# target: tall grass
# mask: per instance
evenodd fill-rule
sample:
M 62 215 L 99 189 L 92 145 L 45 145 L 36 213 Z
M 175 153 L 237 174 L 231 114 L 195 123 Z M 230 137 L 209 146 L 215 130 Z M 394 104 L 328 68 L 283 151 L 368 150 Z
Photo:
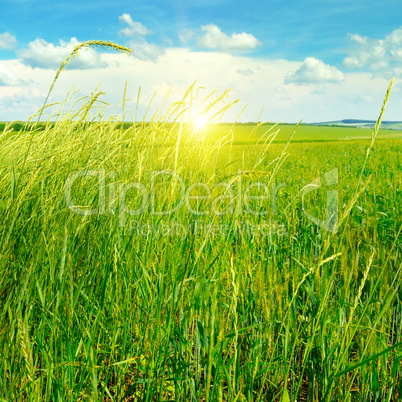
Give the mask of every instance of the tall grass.
M 196 130 L 186 119 L 194 113 L 195 86 L 190 87 L 182 100 L 125 130 L 119 117 L 106 118 L 106 110 L 98 92 L 74 105 L 65 104 L 44 128 L 33 125 L 15 135 L 6 128 L 1 136 L 0 173 L 0 398 L 7 400 L 161 400 L 252 401 L 293 400 L 397 401 L 402 396 L 401 361 L 402 180 L 400 142 L 366 143 L 274 145 L 274 129 L 264 134 L 259 144 L 233 146 L 233 131 L 215 141 L 208 141 L 208 129 Z M 336 166 L 339 170 L 338 192 L 341 217 L 337 235 L 318 228 L 303 212 L 300 189 Z M 219 117 L 226 109 L 226 93 L 214 94 L 201 101 L 203 113 Z M 323 217 L 326 206 L 326 188 L 308 196 L 304 203 L 310 213 Z M 181 185 L 176 177 L 181 177 L 186 188 L 198 182 L 205 186 L 193 187 L 191 195 L 205 196 L 209 187 L 211 196 L 191 199 L 171 214 L 155 214 L 177 207 Z M 239 206 L 246 187 L 257 196 L 264 184 L 271 191 L 269 199 L 249 199 L 252 211 L 268 212 L 263 215 L 252 214 Z M 97 172 L 98 176 L 81 176 L 70 190 L 75 209 L 66 203 L 66 182 L 77 172 Z M 138 210 L 144 200 L 141 191 L 153 192 L 154 196 L 139 215 L 122 214 L 123 208 Z M 98 178 L 104 174 L 106 196 L 100 195 Z M 97 208 L 102 214 L 84 215 L 75 212 Z M 271 228 L 262 234 L 264 224 Z

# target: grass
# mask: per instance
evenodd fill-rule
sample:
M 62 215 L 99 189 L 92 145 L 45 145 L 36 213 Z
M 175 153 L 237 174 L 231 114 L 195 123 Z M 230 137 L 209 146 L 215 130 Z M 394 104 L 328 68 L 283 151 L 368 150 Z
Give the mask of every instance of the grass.
M 369 141 L 339 141 L 332 143 L 274 143 L 275 131 L 256 127 L 238 142 L 231 127 L 216 135 L 213 128 L 198 130 L 183 122 L 191 112 L 192 86 L 181 101 L 150 118 L 149 124 L 137 123 L 125 131 L 117 117 L 105 119 L 105 107 L 95 94 L 71 108 L 67 103 L 56 116 L 56 124 L 31 128 L 14 135 L 5 128 L 0 138 L 0 254 L 0 400 L 45 401 L 117 400 L 166 401 L 274 401 L 304 400 L 311 401 L 398 401 L 402 394 L 402 346 L 401 239 L 402 171 L 401 140 L 378 141 L 378 126 Z M 325 221 L 329 191 L 336 189 L 340 221 L 334 233 L 321 228 L 309 219 L 306 212 Z M 339 182 L 310 193 L 302 199 L 303 187 L 337 167 Z M 216 94 L 204 101 L 207 111 L 223 112 L 222 96 Z M 70 188 L 67 184 L 77 171 L 93 174 L 80 176 Z M 293 140 L 303 133 L 303 125 L 293 134 Z M 188 197 L 179 206 L 183 187 Z M 90 216 L 89 209 L 99 210 Z
M 306 142 L 320 142 L 349 141 L 358 140 L 362 141 L 371 139 L 372 129 L 365 128 L 321 126 L 311 125 L 301 125 L 298 129 L 292 141 L 293 143 Z M 265 124 L 258 126 L 255 124 L 242 124 L 233 126 L 234 143 L 240 145 L 246 145 L 252 143 L 257 143 L 267 130 L 272 129 L 279 130 L 274 142 L 277 143 L 286 143 L 289 137 L 294 129 L 295 125 L 291 124 L 278 124 L 275 128 L 273 124 Z M 215 141 L 226 133 L 229 128 L 225 125 L 216 125 L 209 131 L 209 137 L 211 141 Z M 377 140 L 388 139 L 402 139 L 402 133 L 399 131 L 383 129 L 379 131 Z

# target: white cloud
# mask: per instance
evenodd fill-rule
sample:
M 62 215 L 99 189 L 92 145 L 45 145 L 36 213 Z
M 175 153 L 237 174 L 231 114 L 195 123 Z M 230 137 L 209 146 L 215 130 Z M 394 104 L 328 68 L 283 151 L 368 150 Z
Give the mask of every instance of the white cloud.
M 21 120 L 25 120 L 36 112 L 43 104 L 44 95 L 39 90 L 35 88 L 26 87 L 22 89 L 20 88 L 15 88 L 7 87 L 7 92 L 0 91 L 0 109 L 6 112 L 5 114 L 1 116 L 2 120 L 6 121 Z M 24 114 L 21 113 L 22 110 Z
M 197 44 L 199 47 L 216 50 L 231 52 L 231 51 L 240 52 L 255 49 L 261 42 L 251 34 L 243 32 L 241 33 L 234 33 L 230 36 L 221 31 L 219 27 L 213 24 L 209 24 L 201 27 L 201 30 L 206 33 L 198 40 Z
M 355 42 L 360 44 L 363 45 L 367 43 L 368 39 L 367 37 L 364 37 L 358 34 L 349 34 L 350 39 Z
M 0 49 L 12 50 L 17 46 L 18 42 L 15 36 L 7 32 L 0 34 Z
M 254 75 L 255 74 L 253 70 L 249 68 L 245 69 L 240 69 L 236 70 L 237 73 L 244 76 Z
M 324 86 L 319 86 L 315 88 L 311 93 L 313 95 L 322 95 L 327 93 L 327 88 Z
M 131 37 L 139 35 L 144 36 L 150 33 L 148 30 L 142 23 L 133 21 L 131 15 L 126 13 L 125 13 L 120 16 L 119 15 L 119 20 L 123 23 L 125 23 L 129 26 L 118 32 L 121 34 L 125 36 Z
M 345 66 L 345 67 L 350 68 L 357 68 L 362 66 L 362 64 L 358 58 L 356 57 L 346 57 L 343 62 Z
M 294 84 L 299 85 L 323 83 L 338 83 L 344 80 L 344 75 L 336 67 L 325 64 L 324 62 L 313 57 L 309 57 L 304 60 L 296 71 L 287 73 L 284 80 L 284 84 Z
M 189 29 L 185 29 L 178 35 L 180 40 L 183 44 L 185 44 L 192 40 L 195 36 L 195 32 L 194 31 Z
M 129 48 L 133 50 L 132 56 L 140 60 L 146 61 L 148 60 L 156 62 L 159 57 L 165 53 L 165 49 L 159 46 L 148 42 L 144 39 L 140 40 L 134 41 L 129 41 Z
M 58 47 L 39 38 L 29 43 L 27 47 L 18 51 L 17 53 L 21 61 L 26 65 L 34 68 L 57 69 L 59 68 L 61 64 L 72 51 L 79 42 L 76 38 L 72 38 L 68 43 L 60 39 Z M 78 69 L 104 68 L 109 65 L 103 61 L 100 54 L 94 50 L 86 48 L 81 50 L 79 56 L 71 60 L 69 64 L 65 68 Z
M 148 114 L 147 119 L 162 105 L 168 91 L 172 87 L 171 94 L 165 104 L 162 115 L 171 103 L 181 99 L 186 89 L 196 80 L 196 87 L 206 87 L 199 91 L 199 100 L 217 88 L 220 92 L 230 88 L 230 100 L 240 99 L 240 103 L 229 109 L 225 115 L 223 121 L 233 121 L 246 104 L 248 105 L 238 121 L 256 121 L 263 107 L 262 120 L 293 122 L 302 119 L 306 122 L 335 120 L 347 118 L 376 119 L 389 81 L 380 77 L 374 77 L 368 72 L 350 72 L 344 75 L 344 80 L 334 85 L 317 85 L 318 89 L 325 86 L 326 94 L 319 90 L 312 93 L 314 87 L 306 85 L 282 85 L 287 71 L 295 71 L 300 67 L 300 63 L 286 60 L 272 60 L 229 54 L 224 52 L 192 51 L 181 48 L 168 48 L 156 61 L 146 60 L 141 61 L 123 54 L 109 52 L 102 55 L 102 60 L 111 67 L 91 70 L 70 69 L 62 72 L 48 102 L 64 101 L 68 92 L 73 86 L 80 91 L 77 98 L 91 93 L 101 83 L 100 89 L 106 93 L 101 99 L 111 104 L 110 113 L 118 113 L 113 108 L 122 100 L 125 83 L 127 81 L 127 98 L 132 99 L 126 103 L 128 116 L 130 108 L 135 114 L 138 89 L 141 85 L 141 93 L 138 112 L 138 120 L 142 118 L 155 91 L 158 91 Z M 16 60 L 12 61 L 8 60 L 1 63 L 17 77 L 22 77 L 33 82 L 29 86 L 0 86 L 0 120 L 25 119 L 36 110 L 41 107 L 54 75 L 46 69 L 33 69 Z M 402 107 L 402 99 L 396 85 L 391 94 L 384 119 L 389 120 L 399 120 Z M 252 78 L 241 75 L 236 71 L 249 69 L 255 72 Z M 40 96 L 30 92 L 34 88 Z
M 286 93 L 286 89 L 282 86 L 279 86 L 274 88 L 275 93 L 281 94 Z
M 122 35 L 133 38 L 128 42 L 128 47 L 133 50 L 132 54 L 134 58 L 144 61 L 151 61 L 155 62 L 161 55 L 165 53 L 165 49 L 162 47 L 152 43 L 149 43 L 145 38 L 145 36 L 151 33 L 142 23 L 133 21 L 133 20 L 130 14 L 124 13 L 119 18 L 120 21 L 128 25 L 128 27 L 123 29 L 118 32 Z M 165 41 L 169 42 L 169 39 L 165 39 Z
M 0 63 L 0 86 L 13 86 L 25 84 L 23 80 L 17 78 L 8 68 L 3 65 L 5 64 Z
M 400 75 L 400 64 L 402 60 L 402 27 L 395 30 L 388 35 L 381 39 L 375 39 L 357 34 L 349 34 L 349 36 L 352 46 L 347 57 L 344 58 L 344 66 L 351 69 L 356 68 L 368 70 L 376 74 L 381 74 L 387 76 L 396 75 Z

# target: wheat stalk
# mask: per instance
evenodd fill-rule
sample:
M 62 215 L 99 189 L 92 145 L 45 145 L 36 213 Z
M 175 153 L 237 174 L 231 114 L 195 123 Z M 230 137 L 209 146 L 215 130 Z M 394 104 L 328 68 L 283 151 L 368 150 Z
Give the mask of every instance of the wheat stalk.
M 48 93 L 43 106 L 40 111 L 38 119 L 38 123 L 42 115 L 43 110 L 46 106 L 49 97 L 60 74 L 64 69 L 66 65 L 70 62 L 70 60 L 79 55 L 80 50 L 86 48 L 106 48 L 120 52 L 128 54 L 132 54 L 132 50 L 126 47 L 121 46 L 110 41 L 92 40 L 88 40 L 90 41 L 85 41 L 75 46 L 73 50 L 70 54 L 62 63 L 55 76 Z
M 28 327 L 25 322 L 24 323 L 19 317 L 17 320 L 18 335 L 19 334 L 21 350 L 23 355 L 27 372 L 27 377 L 29 382 L 32 382 L 34 377 L 35 371 L 34 372 L 33 360 L 29 336 L 29 331 Z

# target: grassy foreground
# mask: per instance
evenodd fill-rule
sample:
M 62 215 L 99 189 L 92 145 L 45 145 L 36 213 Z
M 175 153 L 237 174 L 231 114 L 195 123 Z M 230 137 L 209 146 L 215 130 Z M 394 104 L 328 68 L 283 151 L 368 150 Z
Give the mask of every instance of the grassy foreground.
M 181 103 L 172 105 L 162 117 L 154 116 L 149 124 L 138 124 L 127 130 L 120 129 L 119 121 L 95 118 L 103 113 L 95 98 L 85 99 L 77 110 L 62 111 L 55 126 L 13 134 L 6 129 L 0 136 L 0 400 L 37 401 L 135 400 L 148 401 L 284 401 L 394 401 L 402 399 L 402 293 L 401 289 L 402 167 L 401 140 L 373 141 L 299 144 L 273 144 L 275 129 L 258 135 L 257 141 L 237 144 L 231 128 L 214 141 L 208 140 L 208 128 L 200 130 L 179 123 L 192 95 L 191 90 Z M 326 222 L 328 209 L 340 215 L 329 217 L 327 229 L 316 224 L 309 216 Z M 322 186 L 307 194 L 302 189 L 320 177 Z M 325 185 L 324 174 L 337 168 L 337 179 Z M 209 110 L 220 106 L 220 96 L 210 101 Z M 327 201 L 330 194 L 338 202 L 331 207 Z

